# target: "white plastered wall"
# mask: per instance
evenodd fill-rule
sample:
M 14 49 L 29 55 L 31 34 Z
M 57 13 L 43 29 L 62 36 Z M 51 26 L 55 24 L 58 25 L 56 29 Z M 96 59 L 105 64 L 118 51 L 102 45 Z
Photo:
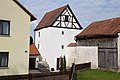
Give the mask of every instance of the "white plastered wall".
M 40 47 L 38 50 L 39 50 L 39 53 L 40 51 L 42 58 L 43 56 L 43 60 L 46 60 L 48 63 L 50 67 L 51 68 L 55 68 L 56 71 L 56 64 L 57 66 L 56 62 L 57 64 L 57 58 L 61 57 L 59 56 L 64 56 L 66 53 L 67 48 L 68 44 L 72 42 L 72 43 L 75 42 L 74 37 L 75 36 L 79 33 L 81 32 L 81 30 L 71 29 L 58 28 L 52 27 L 47 27 L 49 28 L 44 28 L 40 30 L 36 31 L 35 32 L 35 44 L 38 49 L 38 46 L 39 43 Z M 64 45 L 64 49 L 61 49 L 61 46 Z M 40 37 L 38 37 L 38 33 L 40 32 Z M 64 35 L 62 35 L 62 31 L 64 31 Z
M 66 56 L 67 66 L 70 67 L 72 66 L 72 63 L 79 64 L 91 62 L 91 68 L 93 69 L 97 69 L 98 67 L 98 47 L 93 46 L 89 47 L 85 46 L 78 46 L 76 47 L 68 47 Z
M 120 71 L 120 33 L 118 33 L 118 44 L 117 42 L 118 46 L 118 71 Z

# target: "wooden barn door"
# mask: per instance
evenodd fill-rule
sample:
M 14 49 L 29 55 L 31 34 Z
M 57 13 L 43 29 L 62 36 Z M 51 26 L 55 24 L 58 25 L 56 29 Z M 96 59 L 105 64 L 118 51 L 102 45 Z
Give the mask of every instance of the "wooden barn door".
M 101 69 L 106 69 L 117 70 L 117 58 L 118 60 L 117 55 L 117 49 L 99 49 L 98 58 L 98 64 Z
M 117 69 L 117 51 L 109 51 L 108 56 L 108 68 L 111 69 Z
M 104 51 L 99 51 L 98 56 L 98 65 L 100 68 L 104 68 L 107 67 L 106 61 L 107 62 L 106 56 Z

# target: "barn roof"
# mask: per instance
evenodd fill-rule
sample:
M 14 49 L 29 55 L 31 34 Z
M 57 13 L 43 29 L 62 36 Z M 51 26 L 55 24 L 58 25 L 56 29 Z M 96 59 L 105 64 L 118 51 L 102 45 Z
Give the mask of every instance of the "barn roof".
M 89 26 L 80 33 L 77 35 L 76 34 L 76 39 L 81 39 L 94 38 L 107 37 L 111 37 L 115 36 L 113 37 L 117 36 L 117 33 L 120 32 L 120 17 L 116 18 L 115 18 L 104 20 L 91 23 Z
M 78 45 L 75 43 L 71 43 L 66 47 L 76 47 Z
M 16 4 L 20 6 L 29 16 L 30 14 L 31 20 L 32 21 L 33 21 L 37 19 L 34 15 L 27 10 L 18 0 L 13 0 Z
M 30 51 L 29 50 L 30 55 L 40 55 L 40 54 L 34 43 L 30 45 L 29 49 Z
M 64 6 L 51 11 L 46 13 L 42 19 L 34 30 L 35 31 L 39 30 L 43 28 L 46 28 L 52 26 L 57 19 L 62 13 L 66 8 L 70 8 L 69 9 L 75 18 L 77 22 L 80 27 L 81 30 L 82 28 L 80 24 L 76 18 L 68 4 Z

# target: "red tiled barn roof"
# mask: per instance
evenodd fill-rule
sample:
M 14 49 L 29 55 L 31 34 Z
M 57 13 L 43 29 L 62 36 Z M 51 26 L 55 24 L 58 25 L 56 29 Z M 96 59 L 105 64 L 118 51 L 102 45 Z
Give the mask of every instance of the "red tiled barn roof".
M 66 47 L 76 47 L 78 45 L 75 43 L 71 43 Z
M 30 51 L 29 50 L 30 55 L 40 55 L 40 54 L 34 43 L 30 45 L 29 49 Z
M 81 39 L 90 38 L 94 37 L 109 36 L 109 37 L 112 36 L 117 36 L 117 34 L 120 30 L 120 16 L 119 18 L 115 18 L 104 20 L 91 23 L 89 26 L 76 36 L 77 40 L 78 38 Z
M 18 0 L 12 0 L 17 4 L 29 15 L 30 15 L 31 19 L 31 21 L 33 21 L 37 19 L 34 15 L 29 12 Z

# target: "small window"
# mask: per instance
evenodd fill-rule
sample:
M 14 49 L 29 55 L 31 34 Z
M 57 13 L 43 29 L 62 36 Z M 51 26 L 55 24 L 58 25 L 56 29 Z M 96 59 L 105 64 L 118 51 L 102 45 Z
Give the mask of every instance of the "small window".
M 61 48 L 64 49 L 64 45 L 62 45 Z
M 0 20 L 0 35 L 9 35 L 10 33 L 10 21 Z
M 38 37 L 40 37 L 40 33 L 39 31 Z
M 62 31 L 62 35 L 64 35 L 64 31 Z
M 68 15 L 65 15 L 65 22 L 66 22 L 70 21 L 68 19 Z
M 39 46 L 41 45 L 38 44 L 38 50 L 40 47 Z
M 0 67 L 8 67 L 8 61 L 9 53 L 7 52 L 0 52 Z

